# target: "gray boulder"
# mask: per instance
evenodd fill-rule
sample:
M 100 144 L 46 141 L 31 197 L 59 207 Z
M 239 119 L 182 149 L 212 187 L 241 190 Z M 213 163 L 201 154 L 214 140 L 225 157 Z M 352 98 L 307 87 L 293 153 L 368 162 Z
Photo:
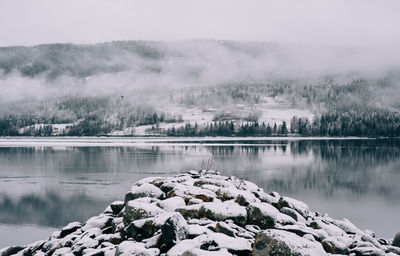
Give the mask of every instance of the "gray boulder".
M 182 256 L 231 256 L 233 255 L 226 250 L 210 251 L 202 250 L 197 248 L 193 248 L 193 249 L 188 250 L 183 253 Z
M 247 215 L 246 208 L 232 201 L 226 201 L 221 203 L 213 202 L 203 203 L 200 208 L 199 211 L 200 216 L 209 219 L 217 221 L 233 220 L 237 225 L 244 226 L 246 223 Z
M 278 208 L 280 209 L 284 207 L 287 207 L 295 210 L 299 213 L 305 218 L 307 218 L 309 213 L 309 208 L 305 203 L 289 197 L 281 197 L 278 202 Z
M 218 222 L 215 227 L 215 232 L 222 233 L 232 237 L 236 237 L 235 232 L 229 225 L 224 222 Z
M 112 209 L 113 214 L 117 215 L 118 214 L 121 212 L 124 206 L 124 201 L 115 201 L 110 204 L 111 211 Z
M 280 210 L 280 212 L 287 215 L 291 217 L 296 221 L 302 222 L 305 223 L 306 221 L 302 215 L 301 215 L 296 211 L 295 210 L 288 207 L 282 207 Z
M 349 252 L 348 244 L 347 244 L 343 241 L 340 240 L 340 237 L 329 237 L 325 239 L 321 242 L 321 243 L 326 252 L 334 254 L 342 254 L 347 255 Z
M 125 209 L 123 215 L 123 222 L 127 227 L 132 221 L 136 220 L 143 219 L 156 216 L 157 215 L 165 213 L 165 211 L 153 204 L 150 204 L 138 201 L 139 200 L 136 200 L 132 201 L 128 201 L 125 207 Z
M 250 205 L 249 204 L 246 208 L 247 212 L 247 224 L 252 224 L 257 225 L 262 229 L 271 228 L 275 226 L 276 220 L 279 213 L 279 212 L 276 208 L 271 205 L 267 203 L 254 203 Z
M 385 251 L 385 253 L 393 253 L 397 255 L 400 255 L 400 248 L 395 246 L 388 246 Z
M 74 232 L 83 226 L 81 224 L 80 222 L 73 222 L 71 223 L 70 223 L 61 230 L 59 238 L 63 238 L 68 235 Z
M 125 203 L 131 200 L 137 199 L 138 198 L 147 197 L 159 199 L 163 197 L 164 197 L 164 193 L 161 189 L 157 187 L 152 184 L 144 183 L 146 184 L 132 186 L 131 191 L 128 192 L 125 196 Z
M 180 213 L 175 213 L 174 215 L 167 219 L 165 223 L 161 226 L 161 237 L 162 241 L 165 245 L 165 247 L 167 250 L 171 248 L 177 243 L 182 240 L 186 239 L 188 232 L 187 227 L 187 223 L 186 221 Z
M 253 256 L 279 255 L 292 256 L 319 256 L 328 255 L 324 250 L 321 245 L 321 244 L 317 242 L 313 242 L 286 231 L 281 230 L 267 229 L 269 230 L 262 231 L 257 234 L 252 250 Z
M 394 239 L 393 240 L 392 245 L 395 246 L 400 247 L 400 232 L 396 234 Z
M 13 255 L 23 250 L 24 248 L 25 247 L 17 246 L 11 246 L 6 248 L 5 248 L 0 251 L 0 255 L 3 256 L 8 256 Z
M 386 253 L 382 250 L 378 248 L 374 247 L 364 247 L 360 246 L 351 250 L 350 252 L 355 254 L 357 256 L 384 256 L 385 254 Z

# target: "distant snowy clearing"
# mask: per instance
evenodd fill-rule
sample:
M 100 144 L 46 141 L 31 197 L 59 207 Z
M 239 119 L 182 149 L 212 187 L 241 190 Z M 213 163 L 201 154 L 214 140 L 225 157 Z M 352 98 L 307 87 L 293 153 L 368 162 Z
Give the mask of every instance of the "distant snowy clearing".
M 215 117 L 219 114 L 226 114 L 232 116 L 232 117 L 224 121 L 232 121 L 238 124 L 248 122 L 243 120 L 244 117 L 256 115 L 259 123 L 270 124 L 272 127 L 275 123 L 279 125 L 285 122 L 288 126 L 292 117 L 295 116 L 310 119 L 311 121 L 314 115 L 310 110 L 297 108 L 277 97 L 266 97 L 261 98 L 260 103 L 247 105 L 241 104 L 237 104 L 228 108 L 210 108 L 190 107 L 179 105 L 172 106 L 164 103 L 156 107 L 160 111 L 165 111 L 171 113 L 178 113 L 182 116 L 183 122 L 165 123 L 161 123 L 157 124 L 158 128 L 164 130 L 183 127 L 187 124 L 194 126 L 196 124 L 200 127 L 204 127 L 208 124 L 213 122 Z M 115 136 L 133 135 L 142 136 L 151 135 L 150 129 L 156 125 L 142 125 L 135 127 L 126 127 L 125 129 L 112 132 L 108 135 Z

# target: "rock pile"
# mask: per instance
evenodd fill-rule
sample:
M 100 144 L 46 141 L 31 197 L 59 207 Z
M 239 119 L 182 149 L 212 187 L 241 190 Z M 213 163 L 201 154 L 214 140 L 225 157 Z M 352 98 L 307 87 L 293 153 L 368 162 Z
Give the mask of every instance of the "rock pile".
M 0 252 L 0 256 L 17 255 L 25 256 L 30 255 L 71 255 L 111 256 L 128 255 L 153 256 L 153 255 L 182 256 L 275 255 L 386 255 L 400 255 L 400 234 L 393 240 L 377 239 L 372 231 L 362 231 L 346 219 L 339 220 L 311 211 L 305 203 L 288 197 L 281 196 L 275 192 L 268 194 L 251 182 L 232 177 L 221 176 L 216 171 L 191 171 L 186 174 L 181 174 L 174 177 L 150 177 L 137 182 L 125 196 L 125 200 L 111 203 L 103 213 L 88 220 L 84 223 L 74 222 L 57 231 L 47 241 L 40 241 L 24 247 L 17 246 L 4 248 Z

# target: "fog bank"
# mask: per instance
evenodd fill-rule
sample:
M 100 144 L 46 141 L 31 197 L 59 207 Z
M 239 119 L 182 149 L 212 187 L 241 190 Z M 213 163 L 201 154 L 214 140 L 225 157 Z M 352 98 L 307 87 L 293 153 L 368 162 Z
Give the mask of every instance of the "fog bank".
M 239 84 L 266 83 L 273 80 L 292 79 L 311 81 L 330 77 L 338 79 L 367 78 L 376 78 L 383 77 L 389 72 L 397 72 L 400 68 L 397 54 L 387 51 L 376 52 L 365 48 L 349 48 L 269 43 L 204 40 L 165 42 L 127 41 L 87 45 L 57 44 L 31 47 L 10 47 L 0 48 L 0 85 L 2 101 L 19 100 L 29 97 L 41 99 L 54 96 L 73 95 L 99 96 L 112 94 L 123 95 L 131 95 L 144 90 L 158 90 L 195 86 L 224 85 L 232 83 Z

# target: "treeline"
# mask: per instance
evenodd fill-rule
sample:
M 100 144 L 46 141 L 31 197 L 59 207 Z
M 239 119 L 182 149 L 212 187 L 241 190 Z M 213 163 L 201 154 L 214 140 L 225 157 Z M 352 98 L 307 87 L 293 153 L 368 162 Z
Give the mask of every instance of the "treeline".
M 157 124 L 163 122 L 167 123 L 172 122 L 182 122 L 182 115 L 174 115 L 170 116 L 163 113 L 138 111 L 131 113 L 126 116 L 119 116 L 117 121 L 108 121 L 101 118 L 99 116 L 93 115 L 85 118 L 81 121 L 76 124 L 72 125 L 71 128 L 64 132 L 62 135 L 73 136 L 88 136 L 105 135 L 113 131 L 125 129 L 123 128 L 128 127 L 134 127 L 140 125 L 152 125 Z
M 97 115 L 90 115 L 69 125 L 69 128 L 55 135 L 74 136 L 91 136 L 104 135 L 116 130 L 120 130 L 126 127 L 134 127 L 138 125 L 146 125 L 157 124 L 161 122 L 182 122 L 182 116 L 178 115 L 166 116 L 166 113 L 132 113 L 127 116 L 123 117 L 120 116 L 118 120 L 114 120 L 108 121 Z M 32 118 L 18 118 L 14 116 L 0 117 L 0 136 L 49 136 L 54 135 L 51 121 L 50 123 L 45 124 L 37 122 Z M 23 131 L 19 130 L 23 127 Z
M 400 137 L 400 115 L 382 110 L 383 111 L 365 112 L 357 112 L 353 111 L 343 112 L 329 113 L 318 116 L 310 120 L 306 118 L 293 117 L 290 123 L 290 130 L 287 126 L 286 121 L 278 125 L 276 123 L 272 126 L 269 124 L 254 122 L 249 122 L 238 124 L 231 121 L 209 123 L 205 126 L 199 126 L 197 123 L 193 125 L 189 123 L 177 128 L 160 129 L 157 125 L 147 131 L 154 134 L 161 134 L 169 136 L 270 136 L 284 136 L 288 135 L 299 136 L 333 136 L 344 137 L 348 136 L 371 137 Z
M 20 135 L 29 136 L 43 136 L 54 135 L 87 136 L 103 135 L 116 130 L 122 130 L 128 127 L 134 127 L 142 125 L 153 125 L 159 123 L 178 123 L 183 121 L 181 114 L 173 114 L 158 110 L 147 104 L 139 102 L 133 102 L 123 99 L 119 96 L 113 97 L 68 97 L 45 102 L 38 102 L 33 106 L 25 102 L 19 102 L 14 104 L 12 109 L 8 106 L 0 105 L 0 136 L 16 136 Z M 53 124 L 68 124 L 69 128 L 62 132 L 55 131 L 56 129 L 49 131 Z
M 291 124 L 290 132 L 293 134 L 298 134 L 302 136 L 354 136 L 377 137 L 400 137 L 400 114 L 383 110 L 376 110 L 370 112 L 350 111 L 326 113 L 319 117 L 315 117 L 312 121 L 302 118 L 292 117 Z
M 19 121 L 19 119 L 14 118 L 6 116 L 4 116 L 0 118 L 0 136 L 12 136 L 19 135 L 17 124 Z
M 160 129 L 159 127 L 155 126 L 148 130 L 148 132 L 155 134 L 170 136 L 229 136 L 240 136 L 244 137 L 249 136 L 271 136 L 275 135 L 284 136 L 288 134 L 288 130 L 286 121 L 279 125 L 275 123 L 271 128 L 270 124 L 266 125 L 265 123 L 260 124 L 259 122 L 249 122 L 237 124 L 232 121 L 228 121 L 224 122 L 216 122 L 208 123 L 204 126 L 199 126 L 196 122 L 194 125 L 187 123 L 183 126 L 177 128 L 173 127 L 166 129 Z

